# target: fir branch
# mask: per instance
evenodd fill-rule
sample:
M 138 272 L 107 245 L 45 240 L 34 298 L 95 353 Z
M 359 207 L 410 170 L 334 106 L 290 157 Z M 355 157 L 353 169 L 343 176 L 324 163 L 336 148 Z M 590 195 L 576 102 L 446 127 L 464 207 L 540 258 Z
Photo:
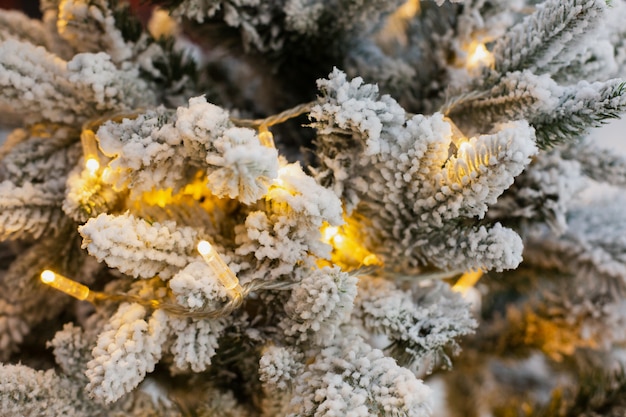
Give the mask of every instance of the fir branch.
M 341 201 L 330 191 L 321 186 L 311 177 L 305 174 L 299 164 L 289 164 L 280 169 L 279 186 L 270 187 L 264 201 L 260 203 L 258 209 L 250 211 L 242 224 L 235 226 L 236 254 L 246 260 L 244 270 L 253 278 L 276 280 L 280 277 L 292 281 L 297 281 L 289 276 L 301 267 L 307 268 L 314 258 L 329 258 L 330 247 L 321 241 L 320 229 L 325 222 L 335 226 L 343 223 Z
M 536 130 L 537 143 L 540 148 L 545 148 L 580 137 L 586 133 L 589 128 L 602 126 L 607 120 L 620 118 L 622 113 L 626 111 L 626 81 L 616 79 L 601 83 L 590 84 L 584 81 L 579 82 L 576 86 L 568 88 L 560 98 L 559 104 L 552 113 L 541 114 L 529 120 Z
M 143 32 L 143 27 L 140 20 L 133 12 L 129 4 L 125 2 L 117 0 L 109 0 L 109 4 L 108 9 L 112 10 L 112 16 L 115 23 L 115 27 L 119 30 L 125 42 L 134 43 L 138 42 Z
M 442 360 L 444 365 L 450 365 L 450 360 L 443 350 L 447 348 L 454 352 L 460 348 L 455 338 L 472 333 L 477 324 L 471 316 L 468 306 L 459 295 L 450 291 L 447 285 L 441 282 L 415 289 L 412 294 L 401 290 L 391 282 L 380 278 L 362 277 L 357 298 L 355 304 L 356 312 L 355 316 L 362 321 L 366 329 L 375 334 L 384 334 L 390 342 L 386 349 L 401 365 L 410 369 L 432 370 L 437 359 Z
M 34 124 L 38 122 L 48 122 L 79 125 L 104 112 L 121 111 L 154 104 L 155 98 L 147 83 L 137 78 L 137 70 L 133 68 L 118 69 L 106 53 L 90 54 L 86 53 L 75 55 L 72 60 L 67 62 L 39 47 L 11 39 L 0 44 L 0 87 L 0 105 L 7 106 L 23 115 L 28 124 Z
M 57 234 L 62 227 L 64 215 L 60 208 L 63 200 L 63 196 L 47 189 L 46 185 L 27 183 L 20 187 L 16 186 L 7 180 L 0 184 L 0 226 L 0 240 L 10 239 L 39 238 L 45 234 Z
M 579 281 L 579 286 L 584 286 L 587 296 L 617 301 L 626 289 L 623 278 L 626 274 L 625 242 L 623 236 L 623 231 L 626 227 L 626 223 L 622 217 L 624 198 L 614 196 L 610 201 L 606 198 L 597 200 L 569 211 L 567 220 L 568 224 L 567 232 L 559 236 L 555 236 L 541 229 L 527 235 L 524 257 L 527 264 L 546 269 L 555 269 L 563 273 L 575 275 Z M 608 218 L 614 219 L 607 223 Z
M 223 318 L 211 319 L 199 319 L 188 317 L 170 317 L 168 323 L 174 335 L 171 337 L 173 340 L 168 348 L 173 357 L 173 364 L 172 369 L 177 372 L 185 371 L 202 372 L 207 370 L 212 363 L 212 358 L 216 355 L 219 344 L 219 339 L 223 334 L 228 323 L 227 319 Z
M 54 192 L 62 193 L 64 189 L 64 183 L 70 170 L 76 165 L 82 154 L 80 147 L 77 143 L 78 139 L 78 133 L 75 129 L 47 124 L 40 124 L 28 129 L 21 129 L 13 132 L 15 139 L 20 135 L 19 142 L 4 150 L 0 164 L 0 178 L 10 181 L 19 186 L 29 182 L 37 184 L 47 184 L 47 188 Z
M 56 363 L 65 375 L 82 382 L 86 383 L 87 379 L 84 373 L 87 364 L 90 359 L 91 346 L 82 329 L 76 326 L 72 323 L 66 323 L 61 330 L 56 333 L 53 339 L 46 344 L 47 348 L 52 348 Z
M 94 175 L 81 167 L 70 174 L 67 180 L 66 195 L 62 205 L 62 209 L 64 213 L 78 223 L 83 224 L 89 219 L 104 213 L 110 212 L 119 207 L 122 197 L 119 192 L 115 192 L 109 184 L 104 183 L 100 175 Z
M 526 70 L 519 72 L 510 72 L 503 76 L 495 86 L 475 97 L 464 97 L 447 106 L 446 110 L 450 117 L 462 126 L 473 131 L 483 128 L 488 128 L 494 124 L 507 121 L 525 119 L 531 120 L 539 115 L 552 113 L 559 103 L 563 88 L 559 86 L 547 75 L 538 76 Z
M 315 173 L 327 184 L 329 179 L 337 181 L 332 187 L 349 203 L 347 210 L 354 210 L 354 220 L 367 219 L 361 226 L 365 246 L 384 258 L 392 259 L 396 272 L 407 273 L 418 266 L 431 263 L 445 269 L 470 268 L 513 268 L 519 263 L 521 246 L 514 233 L 499 226 L 495 229 L 460 227 L 464 219 L 483 216 L 487 209 L 530 161 L 530 156 L 537 152 L 532 129 L 525 121 L 496 126 L 499 130 L 491 135 L 484 135 L 466 140 L 456 136 L 457 155 L 449 154 L 453 138 L 451 125 L 439 113 L 428 117 L 417 115 L 408 120 L 403 109 L 389 96 L 378 97 L 377 86 L 363 84 L 360 77 L 348 82 L 343 73 L 335 69 L 328 80 L 320 81 L 324 96 L 310 114 L 318 131 L 319 151 L 322 165 Z
M 586 32 L 597 25 L 608 8 L 606 0 L 549 0 L 539 6 L 534 14 L 526 18 L 507 32 L 506 36 L 497 41 L 493 49 L 495 61 L 495 71 L 499 74 L 505 74 L 509 72 L 529 69 L 536 73 L 548 72 L 553 61 L 562 53 L 577 42 Z
M 273 395 L 273 392 L 287 392 L 293 385 L 294 381 L 304 368 L 303 358 L 303 354 L 294 348 L 288 347 L 281 347 L 270 345 L 263 349 L 262 355 L 259 362 L 259 377 L 263 384 L 268 395 Z
M 529 168 L 516 178 L 514 184 L 502 194 L 495 204 L 490 207 L 486 215 L 488 219 L 501 222 L 518 230 L 528 229 L 533 225 L 544 223 L 548 224 L 555 233 L 559 234 L 567 230 L 567 212 L 578 194 L 587 185 L 580 164 L 572 157 L 565 159 L 559 151 L 552 150 L 548 152 L 542 152 L 535 156 Z M 577 158 L 586 159 L 584 152 L 576 153 Z
M 0 360 L 6 361 L 11 354 L 35 326 L 54 317 L 62 311 L 70 300 L 61 293 L 51 289 L 41 283 L 40 274 L 44 269 L 51 268 L 72 275 L 77 271 L 81 264 L 82 258 L 74 246 L 76 242 L 69 238 L 67 226 L 62 234 L 57 237 L 43 239 L 22 251 L 16 259 L 12 261 L 8 270 L 4 271 L 0 279 Z
M 2 212 L 0 216 L 0 236 L 4 239 L 12 239 L 33 237 L 38 238 L 47 233 L 57 233 L 65 218 L 59 209 L 64 198 L 65 184 L 68 173 L 80 158 L 80 147 L 76 145 L 76 137 L 73 129 L 59 128 L 48 126 L 36 126 L 27 131 L 13 132 L 23 134 L 21 141 L 8 149 L 0 162 L 0 177 L 5 179 L 0 186 L 5 193 L 1 199 Z
M 626 410 L 626 373 L 623 367 L 613 373 L 600 371 L 583 376 L 572 403 L 567 409 L 565 414 L 567 417 L 582 416 L 586 417 L 607 416 L 617 416 L 622 415 Z
M 342 271 L 337 267 L 326 267 L 307 273 L 292 292 L 284 307 L 286 316 L 277 326 L 284 331 L 285 335 L 293 337 L 297 340 L 298 344 L 307 342 L 310 346 L 325 346 L 331 341 L 339 330 L 340 325 L 348 321 L 357 291 L 357 277 Z
M 195 229 L 187 227 L 179 227 L 173 222 L 169 221 L 151 224 L 127 213 L 119 216 L 104 214 L 90 220 L 78 229 L 79 233 L 83 236 L 83 247 L 100 261 L 105 261 L 109 266 L 134 277 L 151 278 L 158 275 L 163 279 L 168 279 L 185 266 L 197 255 L 195 249 L 198 233 Z M 118 250 L 121 246 L 125 250 Z
M 624 399 L 626 395 L 626 374 L 623 367 L 615 371 L 609 371 L 598 369 L 586 372 L 576 378 L 578 384 L 573 393 L 569 393 L 560 388 L 553 391 L 549 404 L 535 407 L 531 415 L 535 417 L 616 417 L 623 416 L 626 409 L 626 403 Z
M 92 350 L 93 358 L 88 364 L 86 374 L 90 382 L 86 388 L 89 393 L 97 399 L 106 403 L 114 402 L 137 386 L 143 379 L 147 373 L 154 370 L 155 365 L 162 355 L 162 346 L 168 334 L 166 314 L 156 309 L 146 321 L 147 310 L 138 304 L 124 303 L 119 308 L 98 338 L 97 346 Z
M 21 12 L 16 10 L 4 10 L 0 17 L 0 41 L 4 41 L 10 38 L 30 43 L 34 45 L 41 46 L 51 49 L 52 43 L 43 24 L 40 20 L 31 19 Z
M 78 52 L 98 52 L 103 51 L 110 55 L 114 63 L 119 64 L 132 58 L 135 45 L 143 31 L 142 25 L 132 13 L 128 4 L 118 2 L 118 0 L 70 0 L 59 3 L 57 23 L 58 31 L 62 38 Z
M 54 370 L 38 371 L 23 365 L 0 364 L 0 372 L 3 376 L 0 380 L 0 414 L 7 416 L 11 415 L 28 417 L 32 416 L 53 415 L 73 417 L 94 417 L 103 416 L 107 413 L 102 407 L 87 398 L 80 384 L 73 380 L 56 374 Z
M 227 111 L 206 101 L 204 97 L 190 98 L 188 107 L 179 107 L 174 115 L 163 107 L 140 114 L 135 120 L 124 119 L 121 123 L 107 122 L 97 131 L 104 154 L 113 158 L 109 164 L 110 173 L 105 180 L 117 188 L 130 188 L 132 198 L 139 197 L 142 192 L 151 191 L 157 182 L 162 189 L 170 188 L 175 192 L 180 191 L 203 167 L 207 171 L 207 187 L 218 197 L 236 198 L 245 204 L 250 204 L 260 199 L 267 191 L 271 180 L 276 177 L 278 168 L 278 154 L 276 149 L 261 145 L 256 131 L 245 128 L 233 127 Z
M 562 150 L 562 155 L 564 159 L 578 162 L 581 170 L 585 175 L 594 180 L 603 183 L 619 186 L 626 186 L 626 157 L 612 149 L 607 149 L 594 145 L 589 139 L 581 143 L 574 143 Z
M 352 415 L 356 417 L 364 417 L 374 415 L 382 415 L 416 417 L 424 417 L 428 415 L 430 390 L 409 371 L 397 365 L 393 359 L 384 356 L 380 350 L 372 348 L 356 335 L 347 335 L 341 341 L 321 351 L 314 362 L 307 365 L 303 373 L 297 379 L 288 417 L 324 415 Z
M 147 46 L 137 59 L 142 77 L 157 86 L 162 102 L 169 107 L 177 107 L 183 105 L 189 97 L 195 95 L 199 88 L 199 64 L 192 56 L 191 51 L 181 46 L 174 37 L 163 36 L 155 40 L 151 38 L 147 41 Z

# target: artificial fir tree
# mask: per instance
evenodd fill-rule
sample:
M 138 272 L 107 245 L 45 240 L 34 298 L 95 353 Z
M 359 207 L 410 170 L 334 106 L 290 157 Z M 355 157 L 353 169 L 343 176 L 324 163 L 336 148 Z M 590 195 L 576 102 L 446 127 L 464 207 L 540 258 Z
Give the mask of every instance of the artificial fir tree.
M 599 183 L 626 186 L 626 160 L 593 144 L 585 134 L 626 109 L 626 14 L 625 0 L 492 0 L 441 1 L 157 0 L 150 22 L 141 22 L 127 5 L 118 0 L 44 0 L 41 21 L 10 11 L 0 12 L 0 122 L 12 131 L 0 151 L 0 230 L 2 260 L 0 306 L 0 416 L 571 416 L 624 415 L 626 379 L 622 370 L 626 317 L 626 219 L 621 196 L 588 201 L 578 197 L 579 191 Z

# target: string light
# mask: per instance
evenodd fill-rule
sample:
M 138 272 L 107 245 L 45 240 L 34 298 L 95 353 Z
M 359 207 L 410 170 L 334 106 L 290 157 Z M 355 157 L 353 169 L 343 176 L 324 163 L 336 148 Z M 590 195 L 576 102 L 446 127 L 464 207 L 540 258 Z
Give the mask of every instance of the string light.
M 335 243 L 334 240 L 340 238 L 340 236 L 338 236 L 339 229 L 337 227 L 331 226 L 327 226 L 329 227 L 324 228 L 322 232 L 322 238 L 324 242 L 329 243 Z
M 93 302 L 97 293 L 93 292 L 86 286 L 78 282 L 72 280 L 62 275 L 56 273 L 50 270 L 44 270 L 41 274 L 41 281 L 46 284 L 79 300 L 85 300 L 91 302 Z
M 95 175 L 98 171 L 100 167 L 100 164 L 98 160 L 94 158 L 88 158 L 85 163 L 85 166 L 91 176 Z
M 228 292 L 231 298 L 242 298 L 243 289 L 240 285 L 237 277 L 215 250 L 209 242 L 205 240 L 198 241 L 197 249 L 203 259 L 224 287 Z
M 272 148 L 275 148 L 275 143 L 273 138 L 273 134 L 268 129 L 267 125 L 261 125 L 258 130 L 258 136 L 260 143 L 264 146 Z
M 128 302 L 137 303 L 152 309 L 161 309 L 177 316 L 201 318 L 215 318 L 227 316 L 240 306 L 242 302 L 243 296 L 231 299 L 231 301 L 216 309 L 209 309 L 197 311 L 191 311 L 176 304 L 170 303 L 164 300 L 154 299 L 147 299 L 140 297 L 127 294 L 112 294 L 94 291 L 90 290 L 87 286 L 73 280 L 50 270 L 44 270 L 41 274 L 41 281 L 45 284 L 65 293 L 79 300 L 94 303 L 98 301 L 123 302 Z M 265 282 L 257 284 L 257 288 L 263 288 Z
M 96 174 L 100 168 L 99 153 L 96 136 L 92 129 L 84 128 L 81 133 L 81 142 L 85 163 L 85 167 L 91 176 L 96 175 Z
M 491 67 L 494 62 L 494 58 L 492 54 L 487 49 L 484 43 L 473 41 L 470 45 L 468 52 L 468 57 L 466 63 L 466 68 L 471 71 L 483 67 Z
M 464 296 L 470 289 L 474 287 L 483 274 L 483 270 L 478 270 L 476 271 L 470 271 L 463 274 L 455 284 L 452 288 L 453 291 L 459 292 Z
M 103 156 L 100 152 L 98 143 L 98 139 L 95 133 L 102 124 L 108 121 L 120 122 L 128 118 L 135 118 L 143 111 L 140 109 L 135 110 L 137 111 L 111 114 L 102 117 L 89 120 L 83 124 L 80 137 L 83 152 L 83 156 L 85 163 L 85 167 L 91 176 L 95 176 L 100 169 L 101 164 L 100 161 Z

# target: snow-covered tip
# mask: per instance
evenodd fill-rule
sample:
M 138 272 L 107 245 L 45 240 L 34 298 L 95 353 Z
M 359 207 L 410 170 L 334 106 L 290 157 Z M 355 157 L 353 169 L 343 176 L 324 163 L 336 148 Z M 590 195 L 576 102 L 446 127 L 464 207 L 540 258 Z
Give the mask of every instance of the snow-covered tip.
M 276 149 L 262 145 L 259 138 L 253 129 L 234 127 L 226 130 L 222 136 L 212 143 L 218 152 L 208 154 L 206 160 L 209 165 L 207 170 L 208 178 L 208 186 L 215 195 L 222 197 L 236 198 L 246 205 L 252 203 L 263 197 L 267 192 L 269 184 L 277 176 L 278 168 L 278 153 Z
M 147 278 L 152 278 L 157 275 L 164 279 L 168 279 L 188 264 L 193 257 L 193 250 L 198 233 L 190 227 L 178 226 L 175 222 L 169 221 L 150 223 L 129 213 L 119 215 L 102 214 L 92 219 L 78 229 L 83 238 L 82 247 L 98 260 L 106 262 L 108 266 L 119 269 L 123 273 L 136 277 Z

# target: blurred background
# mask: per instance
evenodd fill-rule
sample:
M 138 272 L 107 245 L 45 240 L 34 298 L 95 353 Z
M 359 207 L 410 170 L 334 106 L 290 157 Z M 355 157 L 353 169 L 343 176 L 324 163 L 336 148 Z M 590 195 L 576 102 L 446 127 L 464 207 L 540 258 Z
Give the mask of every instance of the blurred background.
M 41 16 L 39 9 L 39 1 L 35 0 L 0 0 L 0 8 L 7 9 L 19 9 L 23 11 L 30 16 L 35 18 Z

